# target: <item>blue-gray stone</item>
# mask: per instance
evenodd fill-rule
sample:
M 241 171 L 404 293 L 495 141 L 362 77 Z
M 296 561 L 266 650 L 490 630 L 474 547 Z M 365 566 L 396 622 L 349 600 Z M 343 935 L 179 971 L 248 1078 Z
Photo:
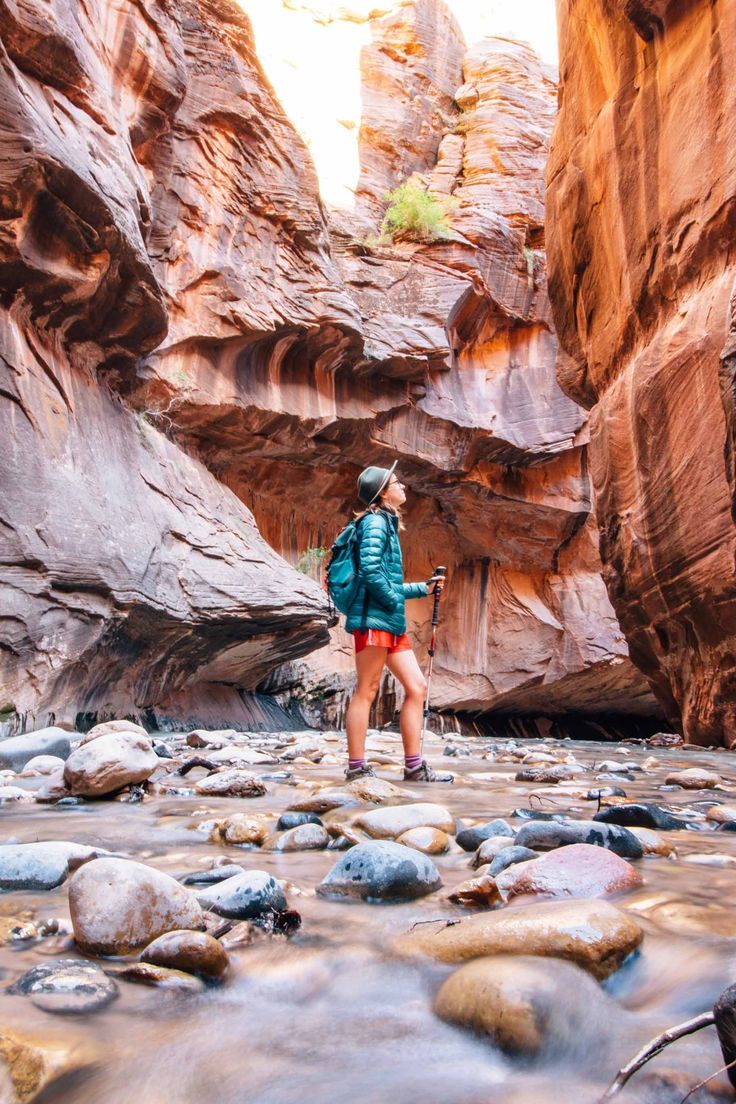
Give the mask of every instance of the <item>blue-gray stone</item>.
M 515 845 L 512 846 L 505 848 L 494 858 L 489 867 L 488 874 L 494 877 L 501 873 L 502 871 L 515 864 L 538 858 L 539 853 L 526 847 Z
M 317 814 L 312 812 L 285 812 L 280 817 L 277 826 L 277 831 L 284 831 L 309 823 L 323 825 L 323 822 Z
M 485 824 L 462 829 L 456 834 L 456 841 L 461 848 L 468 852 L 473 852 L 487 839 L 496 836 L 507 836 L 513 838 L 514 832 L 505 820 L 499 818 Z
M 82 863 L 101 856 L 110 855 L 106 851 L 66 841 L 0 845 L 0 890 L 46 890 L 54 888 L 64 882 L 70 872 Z
M 633 859 L 641 858 L 643 854 L 643 847 L 638 837 L 624 827 L 591 821 L 569 821 L 565 823 L 541 822 L 529 822 L 520 829 L 514 841 L 517 845 L 537 850 L 551 850 L 561 846 L 582 843 L 598 846 L 611 850 L 622 857 Z
M 63 959 L 55 961 L 40 963 L 23 974 L 11 988 L 11 992 L 29 996 L 33 1004 L 48 1012 L 85 1014 L 104 1007 L 118 995 L 118 986 L 97 964 L 76 959 Z
M 0 769 L 11 769 L 17 772 L 22 771 L 27 763 L 37 755 L 52 755 L 66 760 L 71 752 L 70 734 L 61 728 L 49 727 L 29 733 L 0 740 Z
M 248 919 L 258 919 L 287 909 L 287 903 L 283 889 L 272 875 L 262 870 L 250 870 L 245 873 L 229 878 L 197 894 L 197 899 L 202 907 L 227 918 Z
M 391 841 L 370 841 L 356 845 L 344 854 L 317 888 L 317 892 L 323 896 L 353 896 L 371 901 L 410 899 L 420 897 L 432 892 L 441 885 L 440 875 L 433 862 L 425 855 L 413 849 Z

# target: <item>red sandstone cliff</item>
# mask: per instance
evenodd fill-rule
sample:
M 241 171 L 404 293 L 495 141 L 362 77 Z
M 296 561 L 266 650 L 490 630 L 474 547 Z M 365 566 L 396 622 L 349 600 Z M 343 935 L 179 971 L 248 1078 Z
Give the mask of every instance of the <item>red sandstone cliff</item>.
M 3 461 L 0 697 L 30 719 L 109 711 L 240 722 L 238 691 L 293 683 L 293 660 L 327 641 L 328 611 L 316 584 L 284 563 L 329 542 L 352 507 L 355 476 L 364 464 L 398 459 L 411 494 L 405 543 L 408 574 L 421 579 L 438 560 L 451 570 L 435 687 L 437 706 L 472 712 L 647 712 L 653 701 L 633 667 L 601 581 L 591 520 L 583 411 L 558 388 L 554 373 L 556 349 L 544 276 L 543 173 L 554 109 L 554 86 L 528 48 L 494 39 L 468 51 L 439 0 L 416 0 L 371 23 L 373 44 L 363 55 L 366 116 L 360 133 L 363 170 L 355 215 L 324 213 L 309 152 L 280 107 L 256 57 L 248 20 L 230 0 L 176 0 L 145 11 L 131 2 L 39 7 L 30 1 L 0 6 L 3 33 L 0 192 L 5 218 L 0 244 L 0 285 L 9 337 L 0 400 L 8 451 Z M 456 196 L 449 242 L 370 246 L 365 230 L 379 226 L 379 193 L 409 172 L 422 172 L 431 189 Z M 347 667 L 344 634 L 333 629 L 329 665 Z M 414 118 L 415 139 L 398 146 L 394 119 Z M 327 660 L 319 653 L 300 674 L 320 686 Z M 415 604 L 413 632 L 423 640 L 430 604 Z
M 736 145 L 733 140 L 736 92 L 730 74 L 736 43 L 736 9 L 732 3 L 670 2 L 666 0 L 558 0 L 560 31 L 560 108 L 548 170 L 548 235 L 550 286 L 558 333 L 566 355 L 559 376 L 566 392 L 591 410 L 589 452 L 607 587 L 637 666 L 645 674 L 673 724 L 682 723 L 687 738 L 702 744 L 736 742 L 736 610 L 734 502 L 734 262 L 730 245 L 736 214 Z

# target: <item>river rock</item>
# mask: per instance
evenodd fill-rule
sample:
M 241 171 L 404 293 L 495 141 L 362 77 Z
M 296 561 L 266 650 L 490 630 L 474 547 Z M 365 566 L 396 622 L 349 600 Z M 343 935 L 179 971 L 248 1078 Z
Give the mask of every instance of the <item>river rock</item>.
M 305 824 L 311 823 L 319 825 L 323 823 L 321 819 L 316 813 L 306 812 L 287 812 L 280 815 L 277 825 L 277 831 L 285 831 L 299 826 Z
M 102 736 L 108 735 L 112 733 L 133 733 L 142 737 L 146 737 L 150 740 L 147 731 L 141 726 L 131 721 L 123 719 L 116 719 L 97 724 L 90 729 L 79 741 L 78 746 L 82 746 Z
M 279 762 L 274 755 L 250 747 L 228 747 L 208 753 L 207 757 L 213 764 L 226 764 L 238 767 L 267 764 L 271 765 Z
M 107 852 L 80 844 L 64 841 L 51 841 L 20 844 L 8 844 L 0 846 L 0 890 L 49 890 L 63 883 L 70 872 L 82 864 L 107 854 Z
M 195 793 L 208 796 L 228 796 L 249 798 L 262 796 L 268 792 L 267 787 L 254 773 L 236 768 L 214 772 L 195 784 Z
M 214 866 L 209 869 L 188 874 L 180 878 L 185 885 L 213 885 L 242 874 L 246 873 L 245 869 L 240 865 L 227 863 L 226 864 Z
M 507 887 L 508 898 L 526 894 L 557 897 L 592 898 L 619 891 L 637 888 L 643 883 L 640 873 L 626 861 L 610 851 L 586 844 L 574 844 L 551 852 L 533 860 L 525 862 Z
M 33 1004 L 45 1011 L 59 1013 L 89 1013 L 105 1006 L 118 995 L 118 987 L 97 964 L 76 959 L 63 959 L 36 965 L 21 976 L 11 988 L 12 992 L 29 996 Z
M 49 776 L 59 771 L 63 772 L 65 760 L 57 755 L 43 755 L 35 756 L 27 762 L 22 772 L 23 777 L 40 776 Z
M 204 917 L 194 894 L 169 876 L 141 863 L 107 857 L 89 862 L 74 874 L 69 883 L 69 904 L 75 940 L 80 948 L 90 954 L 121 955 L 140 949 L 165 932 L 183 928 L 200 929 L 204 928 Z
M 430 827 L 439 829 L 450 835 L 455 835 L 455 820 L 446 808 L 432 803 L 415 803 L 378 809 L 361 814 L 355 818 L 354 824 L 375 839 L 395 839 L 413 827 Z
M 495 1045 L 511 1055 L 534 1056 L 544 1049 L 554 1053 L 578 1047 L 586 1037 L 596 1044 L 595 1034 L 605 1019 L 611 1028 L 611 1019 L 621 1018 L 622 1013 L 596 982 L 581 968 L 564 960 L 523 955 L 496 955 L 470 962 L 456 970 L 444 982 L 435 999 L 434 1010 L 441 1019 L 489 1037 Z
M 598 822 L 609 823 L 629 827 L 639 827 L 663 830 L 676 830 L 688 828 L 686 821 L 676 817 L 658 805 L 650 803 L 630 803 L 603 808 L 592 818 Z
M 418 827 L 410 829 L 399 836 L 397 842 L 402 845 L 413 848 L 426 854 L 432 855 L 444 853 L 450 848 L 450 837 L 444 832 L 439 829 L 428 827 Z
M 643 848 L 636 836 L 627 829 L 616 825 L 603 824 L 595 821 L 568 821 L 564 823 L 547 821 L 526 823 L 515 836 L 515 844 L 537 850 L 549 850 L 563 846 L 580 843 L 584 843 L 608 849 L 625 858 L 642 858 Z
M 264 818 L 245 814 L 235 814 L 218 823 L 217 828 L 220 838 L 229 844 L 238 845 L 248 844 L 260 846 L 267 837 L 269 829 L 268 823 Z
M 710 789 L 721 784 L 721 778 L 719 774 L 699 768 L 689 768 L 684 770 L 671 773 L 665 779 L 665 785 L 677 785 L 687 789 Z
M 711 807 L 706 814 L 706 820 L 717 823 L 731 823 L 736 822 L 736 805 L 726 804 L 719 804 Z
M 158 988 L 187 992 L 197 993 L 202 991 L 204 987 L 200 979 L 185 971 L 173 969 L 145 962 L 136 962 L 125 966 L 117 972 L 117 976 L 127 981 L 147 985 Z
M 54 803 L 71 796 L 71 791 L 65 780 L 64 768 L 63 766 L 46 777 L 39 787 L 35 790 L 34 797 L 36 802 L 44 804 Z
M 509 848 L 514 843 L 513 839 L 506 836 L 490 837 L 481 844 L 473 858 L 472 865 L 477 868 L 487 863 L 493 862 L 498 855 Z
M 467 852 L 476 851 L 484 841 L 492 837 L 514 837 L 514 831 L 504 820 L 499 818 L 484 824 L 461 829 L 457 834 L 456 841 L 461 848 Z
M 546 765 L 523 769 L 516 774 L 515 781 L 533 783 L 548 783 L 552 784 L 572 780 L 578 775 L 584 772 L 585 768 L 579 764 L 560 763 L 553 765 Z
M 643 934 L 636 920 L 603 900 L 573 900 L 569 901 L 545 901 L 524 907 L 512 908 L 470 916 L 448 926 L 445 921 L 419 926 L 394 941 L 395 949 L 401 953 L 426 955 L 447 963 L 459 962 L 492 954 L 530 954 L 562 958 L 577 964 L 600 980 L 612 974 L 641 943 Z
M 0 786 L 0 806 L 18 802 L 32 802 L 34 798 L 33 794 L 28 791 L 16 786 Z
M 453 888 L 446 896 L 452 902 L 466 907 L 489 908 L 501 903 L 502 899 L 500 891 L 494 878 L 487 875 L 482 876 L 464 881 Z
M 57 757 L 65 761 L 71 752 L 70 734 L 65 730 L 52 726 L 29 733 L 0 740 L 0 769 L 10 769 L 16 772 L 21 772 L 32 758 L 42 755 Z
M 441 885 L 440 873 L 428 857 L 412 849 L 393 842 L 381 840 L 364 842 L 353 847 L 341 857 L 317 889 L 317 893 L 323 896 L 349 896 L 372 900 L 414 899 L 431 893 Z
M 114 792 L 127 785 L 145 781 L 155 770 L 158 762 L 149 737 L 136 732 L 114 732 L 103 734 L 75 749 L 66 761 L 64 772 L 64 779 L 72 794 L 88 797 L 101 797 Z
M 492 877 L 496 877 L 511 866 L 537 859 L 539 857 L 537 852 L 525 847 L 513 845 L 500 850 L 490 864 L 488 872 Z
M 158 966 L 184 971 L 207 979 L 216 980 L 222 978 L 227 970 L 229 962 L 228 956 L 218 940 L 207 933 L 188 930 L 179 930 L 165 933 L 157 938 L 145 948 L 141 955 L 141 961 Z
M 330 836 L 326 829 L 321 825 L 310 823 L 304 825 L 300 825 L 286 831 L 275 841 L 274 850 L 285 852 L 291 852 L 315 850 L 322 850 L 330 844 Z
M 245 873 L 225 880 L 196 894 L 201 906 L 223 917 L 241 919 L 253 919 L 266 917 L 270 914 L 287 909 L 287 902 L 283 889 L 277 880 L 270 873 L 260 870 L 250 870 Z
M 657 855 L 665 857 L 672 855 L 676 855 L 676 846 L 663 836 L 653 830 L 639 827 L 630 827 L 628 830 L 632 832 L 637 837 L 641 844 L 643 849 L 644 855 Z
M 378 805 L 394 805 L 413 797 L 411 792 L 384 779 L 369 776 L 355 779 L 345 785 L 345 791 L 361 801 L 368 802 Z
M 338 790 L 326 788 L 293 800 L 288 807 L 288 811 L 299 812 L 313 812 L 319 814 L 325 813 L 337 808 L 348 806 L 354 806 L 358 804 L 358 798 L 344 790 Z
M 0 1098 L 4 1104 L 32 1104 L 47 1086 L 68 1074 L 72 1074 L 94 1063 L 100 1057 L 88 1042 L 81 1046 L 78 1038 L 68 1044 L 50 1040 L 45 1031 L 42 1039 L 3 1025 L 0 1029 Z

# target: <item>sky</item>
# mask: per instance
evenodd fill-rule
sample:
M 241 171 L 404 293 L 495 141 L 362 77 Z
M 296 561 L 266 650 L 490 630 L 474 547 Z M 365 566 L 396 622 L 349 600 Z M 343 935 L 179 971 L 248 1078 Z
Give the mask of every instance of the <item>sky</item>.
M 329 205 L 350 210 L 359 173 L 357 138 L 361 112 L 360 49 L 371 41 L 366 17 L 370 11 L 393 9 L 394 0 L 238 0 L 252 20 L 258 56 L 288 116 L 307 143 L 318 174 L 322 199 Z M 546 64 L 557 66 L 555 0 L 445 0 L 461 26 L 468 46 L 487 35 L 501 35 L 528 41 Z

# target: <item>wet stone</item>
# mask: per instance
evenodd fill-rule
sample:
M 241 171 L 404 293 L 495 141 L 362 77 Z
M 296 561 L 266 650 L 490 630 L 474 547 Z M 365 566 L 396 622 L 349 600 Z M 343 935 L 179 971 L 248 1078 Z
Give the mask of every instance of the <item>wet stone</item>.
M 330 836 L 322 825 L 309 823 L 300 825 L 286 831 L 277 840 L 274 847 L 276 851 L 288 852 L 317 850 L 322 850 L 330 844 Z
M 283 889 L 271 874 L 260 870 L 250 870 L 245 873 L 225 880 L 197 894 L 197 898 L 201 906 L 226 918 L 245 919 L 261 918 L 270 913 L 287 910 L 287 902 Z
M 141 782 L 149 778 L 157 766 L 157 757 L 153 751 L 150 738 L 137 732 L 111 731 L 87 741 L 74 750 L 65 763 L 64 780 L 72 794 L 87 797 L 102 797 L 115 792 L 125 786 Z
M 38 756 L 54 756 L 66 761 L 71 751 L 70 734 L 65 730 L 52 726 L 29 733 L 0 740 L 0 769 L 10 769 L 17 772 L 22 771 L 30 760 Z
M 604 824 L 594 821 L 569 821 L 563 824 L 546 822 L 530 823 L 523 826 L 517 834 L 515 841 L 518 845 L 537 850 L 548 850 L 573 844 L 584 843 L 608 849 L 625 858 L 641 858 L 644 852 L 641 843 L 633 833 L 617 825 Z
M 262 796 L 268 792 L 266 786 L 261 779 L 251 772 L 234 768 L 215 772 L 197 782 L 195 788 L 196 794 L 211 796 L 228 796 L 250 798 Z
M 487 838 L 504 836 L 513 837 L 514 831 L 505 820 L 498 818 L 484 824 L 461 829 L 457 834 L 456 841 L 461 848 L 467 852 L 476 851 Z
M 47 1012 L 83 1014 L 98 1010 L 112 1001 L 118 994 L 118 987 L 97 964 L 76 959 L 63 959 L 34 966 L 19 978 L 11 988 L 12 992 L 27 995 L 33 1004 Z
M 374 839 L 395 839 L 413 827 L 429 827 L 439 829 L 450 835 L 455 835 L 455 820 L 446 808 L 432 803 L 415 803 L 377 809 L 357 816 L 354 821 L 355 826 L 361 829 Z
M 548 853 L 522 865 L 506 889 L 509 898 L 526 894 L 557 897 L 594 898 L 613 892 L 638 888 L 642 883 L 641 873 L 629 863 L 612 852 L 586 844 L 573 844 Z
M 678 830 L 687 828 L 687 822 L 673 815 L 659 805 L 648 803 L 632 803 L 603 809 L 594 815 L 593 820 L 598 822 L 663 830 Z
M 22 844 L 9 844 L 0 846 L 0 890 L 50 890 L 63 883 L 71 871 L 83 863 L 105 853 L 84 845 L 63 841 L 51 841 Z
M 228 956 L 218 940 L 204 932 L 181 930 L 166 933 L 149 944 L 141 954 L 141 961 L 158 966 L 179 970 L 211 980 L 217 980 L 223 977 L 228 967 Z
M 719 774 L 699 768 L 689 768 L 687 769 L 669 774 L 665 780 L 666 785 L 677 785 L 687 789 L 710 789 L 720 784 L 721 778 Z
M 514 845 L 501 850 L 491 862 L 489 869 L 489 874 L 493 877 L 495 877 L 510 867 L 514 865 L 536 859 L 539 857 L 537 852 L 525 847 Z
M 500 904 L 502 900 L 499 888 L 494 878 L 487 873 L 476 878 L 466 880 L 454 887 L 447 895 L 448 901 L 465 907 L 482 908 L 490 908 Z
M 319 825 L 323 824 L 322 820 L 316 813 L 310 812 L 287 812 L 280 815 L 277 825 L 277 831 L 285 831 L 310 823 Z
M 427 827 L 418 827 L 409 830 L 398 837 L 397 842 L 403 845 L 431 855 L 445 853 L 450 845 L 450 836 L 438 829 Z
M 138 962 L 125 966 L 117 972 L 117 976 L 125 981 L 147 985 L 158 988 L 184 992 L 198 993 L 203 990 L 203 982 L 198 978 L 187 972 L 164 967 L 150 963 Z
M 622 787 L 615 786 L 610 786 L 594 788 L 588 791 L 585 799 L 591 801 L 614 797 L 627 797 L 627 793 Z
M 384 900 L 413 899 L 431 893 L 442 884 L 438 870 L 426 855 L 391 841 L 382 840 L 362 843 L 352 848 L 340 859 L 317 889 L 318 894 L 325 896 L 353 896 L 371 901 Z
M 213 885 L 242 874 L 246 873 L 244 868 L 235 864 L 225 864 L 225 865 L 213 867 L 209 869 L 188 874 L 181 879 L 184 885 Z

